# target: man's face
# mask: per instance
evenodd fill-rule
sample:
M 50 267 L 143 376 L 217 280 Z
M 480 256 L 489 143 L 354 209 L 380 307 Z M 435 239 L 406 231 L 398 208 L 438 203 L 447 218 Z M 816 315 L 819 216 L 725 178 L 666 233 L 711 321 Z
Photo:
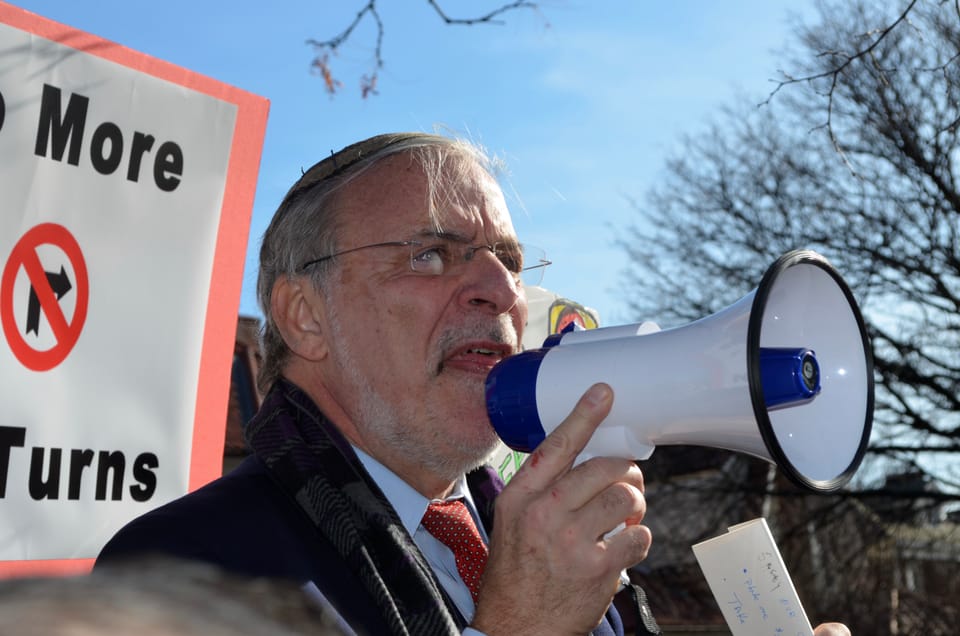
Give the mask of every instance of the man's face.
M 410 271 L 410 248 L 393 246 L 360 250 L 337 258 L 326 294 L 331 334 L 331 360 L 342 372 L 327 379 L 328 389 L 351 421 L 359 439 L 352 440 L 374 456 L 395 467 L 398 460 L 453 478 L 479 463 L 495 446 L 498 438 L 489 423 L 484 400 L 484 382 L 489 371 L 500 359 L 517 351 L 527 311 L 525 296 L 514 277 L 488 249 L 477 250 L 470 261 L 457 263 L 452 273 L 432 277 Z M 439 232 L 429 215 L 426 180 L 421 168 L 403 153 L 388 159 L 348 186 L 339 197 L 339 250 L 382 242 L 413 240 L 428 242 Z M 465 246 L 517 240 L 504 199 L 496 180 L 475 164 L 457 184 L 458 197 L 438 196 L 439 231 Z

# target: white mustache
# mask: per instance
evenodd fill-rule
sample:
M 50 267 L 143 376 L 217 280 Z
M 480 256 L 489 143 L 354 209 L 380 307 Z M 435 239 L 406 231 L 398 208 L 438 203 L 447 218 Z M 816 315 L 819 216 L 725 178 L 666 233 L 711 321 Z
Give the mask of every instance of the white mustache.
M 492 323 L 487 321 L 473 320 L 474 324 L 459 325 L 447 328 L 440 336 L 438 340 L 438 358 L 432 366 L 436 373 L 442 371 L 444 360 L 456 349 L 466 342 L 478 340 L 484 340 L 507 346 L 515 353 L 519 350 L 517 333 L 509 319 L 505 318 L 498 322 Z

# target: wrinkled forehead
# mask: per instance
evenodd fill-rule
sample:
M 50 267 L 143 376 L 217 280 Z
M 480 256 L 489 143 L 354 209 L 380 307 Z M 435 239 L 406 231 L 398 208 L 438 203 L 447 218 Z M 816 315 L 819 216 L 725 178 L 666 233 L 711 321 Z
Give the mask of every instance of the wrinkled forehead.
M 438 229 L 447 229 L 460 223 L 473 224 L 495 234 L 500 238 L 515 237 L 511 216 L 501 187 L 497 179 L 481 166 L 468 158 L 453 158 L 453 165 L 445 166 L 438 176 L 436 186 L 428 198 L 431 218 L 436 224 Z

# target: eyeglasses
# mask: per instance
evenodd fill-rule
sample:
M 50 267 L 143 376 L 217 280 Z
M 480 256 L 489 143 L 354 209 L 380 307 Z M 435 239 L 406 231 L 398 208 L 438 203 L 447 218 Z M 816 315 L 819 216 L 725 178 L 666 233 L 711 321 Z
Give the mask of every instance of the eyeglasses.
M 426 276 L 440 276 L 455 273 L 461 266 L 474 259 L 477 250 L 488 249 L 515 278 L 526 286 L 536 286 L 541 282 L 544 270 L 552 262 L 547 260 L 542 249 L 530 246 L 507 242 L 499 242 L 492 244 L 472 245 L 459 241 L 439 237 L 428 241 L 413 240 L 384 242 L 365 245 L 345 250 L 303 263 L 296 269 L 300 274 L 312 266 L 349 253 L 372 248 L 391 247 L 403 247 L 409 249 L 409 267 L 412 272 Z

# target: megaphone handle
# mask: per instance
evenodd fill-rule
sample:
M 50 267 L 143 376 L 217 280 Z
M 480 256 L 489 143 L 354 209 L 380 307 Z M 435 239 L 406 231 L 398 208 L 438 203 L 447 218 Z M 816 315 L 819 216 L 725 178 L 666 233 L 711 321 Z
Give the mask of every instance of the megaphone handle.
M 608 539 L 614 536 L 623 530 L 626 526 L 626 522 L 622 522 L 615 527 L 615 528 L 608 532 L 604 534 L 604 540 Z M 625 575 L 626 570 L 622 571 Z

